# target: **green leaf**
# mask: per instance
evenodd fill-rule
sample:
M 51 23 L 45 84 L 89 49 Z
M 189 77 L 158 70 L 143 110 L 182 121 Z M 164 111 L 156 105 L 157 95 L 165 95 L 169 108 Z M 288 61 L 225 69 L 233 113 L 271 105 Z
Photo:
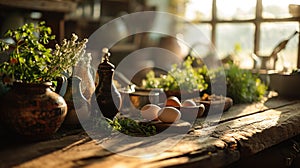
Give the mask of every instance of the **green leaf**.
M 15 38 L 18 42 L 19 41 L 21 37 L 22 36 L 18 33 L 15 34 Z
M 19 61 L 20 64 L 22 64 L 26 63 L 26 59 L 22 57 L 20 57 L 18 61 Z

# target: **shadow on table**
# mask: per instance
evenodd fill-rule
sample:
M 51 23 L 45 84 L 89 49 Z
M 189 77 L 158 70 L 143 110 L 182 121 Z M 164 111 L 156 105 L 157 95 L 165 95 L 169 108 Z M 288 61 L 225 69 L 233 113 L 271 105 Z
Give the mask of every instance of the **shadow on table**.
M 47 139 L 38 141 L 29 141 L 8 131 L 4 126 L 0 125 L 0 168 L 4 167 L 3 168 L 16 166 L 39 157 L 53 152 L 64 148 L 72 144 L 86 136 L 82 129 L 70 130 L 61 129 L 55 134 Z

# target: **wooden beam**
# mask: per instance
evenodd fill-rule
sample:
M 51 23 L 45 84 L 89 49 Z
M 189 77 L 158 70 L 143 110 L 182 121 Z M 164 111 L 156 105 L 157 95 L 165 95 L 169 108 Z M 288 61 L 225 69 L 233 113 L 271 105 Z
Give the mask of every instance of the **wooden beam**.
M 297 68 L 300 69 L 300 36 L 299 34 L 298 47 L 298 51 L 297 64 Z M 300 18 L 299 20 L 299 31 L 300 29 Z
M 62 1 L 54 0 L 1 0 L 0 3 L 0 5 L 2 5 L 10 7 L 14 7 L 18 8 L 34 10 L 46 11 L 59 12 L 63 12 L 65 13 L 74 11 L 77 7 L 77 2 L 70 0 L 60 0 Z

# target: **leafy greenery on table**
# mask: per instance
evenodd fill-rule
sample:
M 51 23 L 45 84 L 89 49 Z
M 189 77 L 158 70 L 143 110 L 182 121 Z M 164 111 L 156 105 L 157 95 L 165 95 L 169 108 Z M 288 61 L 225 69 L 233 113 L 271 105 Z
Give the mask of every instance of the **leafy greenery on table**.
M 230 63 L 225 68 L 226 79 L 227 87 L 227 96 L 232 98 L 233 99 L 235 104 L 240 103 L 249 103 L 258 101 L 262 99 L 266 93 L 267 87 L 258 77 L 258 76 L 254 74 L 249 70 L 239 68 L 237 65 Z
M 195 90 L 203 90 L 207 89 L 208 84 L 205 80 L 204 74 L 208 73 L 204 71 L 207 69 L 201 68 L 194 68 L 193 69 L 192 64 L 193 59 L 189 58 L 187 60 L 183 62 L 181 66 L 177 64 L 173 64 L 171 70 L 165 75 L 160 75 L 159 77 L 155 76 L 155 75 L 154 71 L 150 71 L 146 76 L 145 80 L 143 80 L 143 87 L 146 88 L 162 88 L 166 91 L 174 91 L 183 90 L 189 92 L 191 92 Z
M 130 118 L 117 116 L 119 117 L 116 117 L 112 120 L 107 118 L 103 119 L 94 119 L 94 130 L 96 130 L 100 129 L 107 133 L 108 133 L 111 131 L 115 131 L 123 133 L 127 135 L 136 136 L 151 136 L 156 134 L 156 128 L 155 126 L 150 124 L 151 123 L 145 123 L 139 122 Z
M 121 132 L 127 135 L 140 136 L 148 136 L 155 135 L 156 133 L 156 127 L 153 125 L 145 123 L 138 122 L 134 120 L 129 118 L 123 117 L 119 118 L 117 117 L 112 120 L 109 120 L 110 127 L 111 125 L 113 129 L 113 130 Z
M 206 70 L 207 74 L 205 74 L 206 78 L 205 79 L 209 86 L 207 90 L 203 91 L 210 94 L 211 94 L 210 86 L 221 77 L 225 77 L 224 76 L 225 73 L 226 85 L 226 92 L 227 90 L 226 96 L 232 98 L 234 103 L 236 104 L 245 103 L 249 103 L 259 101 L 264 97 L 267 90 L 267 86 L 263 83 L 257 75 L 252 73 L 250 70 L 240 68 L 240 67 L 235 64 L 231 62 L 229 63 L 224 64 L 224 68 L 220 70 L 220 69 L 211 70 L 211 71 Z M 207 68 L 205 67 L 201 67 L 205 69 Z
M 242 103 L 246 103 L 255 102 L 261 100 L 264 96 L 268 87 L 255 75 L 249 70 L 239 68 L 238 66 L 232 63 L 225 64 L 224 71 L 217 69 L 212 70 L 208 70 L 206 66 L 198 67 L 192 67 L 192 59 L 190 58 L 183 62 L 182 67 L 177 66 L 179 65 L 174 64 L 172 70 L 166 75 L 162 75 L 159 77 L 155 77 L 154 72 L 149 72 L 143 82 L 143 87 L 148 88 L 162 88 L 167 91 L 170 90 L 175 90 L 179 88 L 179 86 L 190 91 L 196 88 L 202 90 L 202 92 L 211 94 L 210 86 L 222 75 L 226 74 L 226 82 L 227 92 L 226 96 L 232 98 L 235 104 Z

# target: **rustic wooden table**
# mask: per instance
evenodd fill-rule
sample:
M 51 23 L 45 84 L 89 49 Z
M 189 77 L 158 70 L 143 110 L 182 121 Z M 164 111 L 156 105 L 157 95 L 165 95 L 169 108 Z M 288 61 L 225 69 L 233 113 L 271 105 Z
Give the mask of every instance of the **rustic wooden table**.
M 289 100 L 277 98 L 273 98 L 261 103 L 245 104 L 235 105 L 228 111 L 223 113 L 220 121 L 216 124 L 203 124 L 203 118 L 197 119 L 191 130 L 186 134 L 182 134 L 170 135 L 164 138 L 163 143 L 159 143 L 143 141 L 139 142 L 131 142 L 117 135 L 107 139 L 114 144 L 114 149 L 118 149 L 128 152 L 129 156 L 124 155 L 119 153 L 115 153 L 103 148 L 101 144 L 107 142 L 90 139 L 82 129 L 76 129 L 65 131 L 60 130 L 51 140 L 36 142 L 24 142 L 19 139 L 14 139 L 11 137 L 1 136 L 0 153 L 0 167 L 9 167 L 13 166 L 20 167 L 199 167 L 203 166 L 214 167 L 226 167 L 244 158 L 247 158 L 253 155 L 300 134 L 300 100 Z M 154 155 L 150 155 L 151 151 L 160 149 L 170 144 L 171 148 Z M 121 145 L 122 141 L 128 141 L 127 146 Z M 180 141 L 176 142 L 176 137 L 180 137 Z

